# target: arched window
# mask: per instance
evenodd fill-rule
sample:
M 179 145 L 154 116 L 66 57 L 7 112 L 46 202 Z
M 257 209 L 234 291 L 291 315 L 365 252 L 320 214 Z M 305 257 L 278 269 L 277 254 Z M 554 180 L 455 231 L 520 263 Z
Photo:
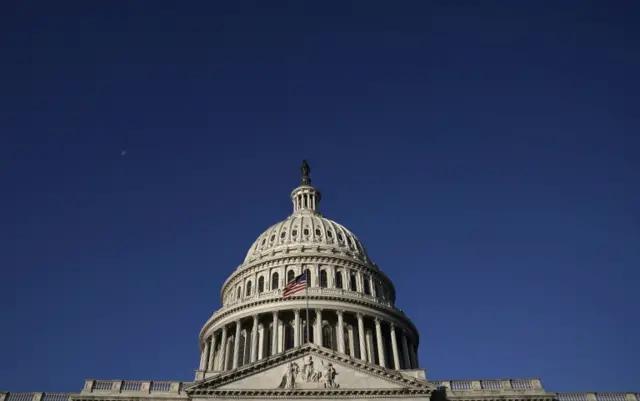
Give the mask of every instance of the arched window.
M 236 292 L 236 299 L 240 299 L 241 297 L 241 286 L 238 286 Z
M 363 279 L 364 293 L 364 294 L 369 295 L 371 295 L 370 279 L 369 278 L 366 274 Z
M 264 278 L 262 275 L 258 280 L 258 293 L 262 293 L 264 290 Z
M 333 331 L 332 327 L 328 324 L 327 324 L 322 327 L 322 345 L 327 348 L 334 350 L 335 350 L 335 342 L 333 338 Z
M 274 272 L 272 276 L 272 280 L 271 287 L 272 290 L 275 290 L 279 288 L 279 274 L 276 272 Z
M 247 296 L 251 296 L 252 286 L 251 280 L 246 283 L 246 287 L 245 294 Z
M 320 273 L 320 287 L 325 288 L 327 287 L 327 274 L 326 270 L 321 270 Z
M 291 322 L 287 322 L 284 326 L 284 350 L 286 350 L 290 349 L 294 347 L 294 328 Z
M 287 274 L 287 283 L 288 283 L 295 279 L 295 274 L 294 270 L 289 270 Z
M 341 289 L 343 288 L 343 284 L 342 271 L 339 270 L 335 272 L 335 276 L 334 280 L 336 288 Z
M 356 274 L 352 272 L 351 274 L 350 272 L 350 290 L 355 291 L 357 291 L 357 283 Z
M 307 282 L 307 286 L 310 287 L 312 286 L 312 280 L 311 271 L 308 269 L 306 269 L 305 272 Z

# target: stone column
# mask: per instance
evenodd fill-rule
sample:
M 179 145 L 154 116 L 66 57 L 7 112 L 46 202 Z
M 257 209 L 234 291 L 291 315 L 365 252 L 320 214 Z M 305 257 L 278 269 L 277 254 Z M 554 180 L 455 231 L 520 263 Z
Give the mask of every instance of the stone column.
M 258 343 L 258 360 L 262 360 L 263 358 L 264 344 L 264 327 L 261 323 L 259 326 L 258 333 L 259 338 Z
M 383 339 L 380 319 L 376 318 L 375 321 L 375 325 L 377 341 L 378 357 L 379 361 L 378 361 L 380 366 L 385 367 L 386 367 Z
M 407 339 L 407 333 L 403 332 L 401 336 L 402 340 L 402 349 L 404 364 L 404 368 L 407 369 L 412 369 L 411 360 L 410 360 L 408 344 Z
M 355 349 L 354 330 L 354 329 L 353 325 L 350 325 L 348 329 L 349 352 L 349 357 L 355 357 L 356 353 Z
M 279 353 L 284 351 L 284 320 L 280 319 L 278 325 L 278 351 Z
M 210 344 L 209 346 L 209 341 L 205 341 L 203 350 L 201 356 L 200 366 L 200 370 L 207 370 L 207 359 L 209 354 L 209 350 Z
M 343 311 L 339 309 L 336 313 L 338 318 L 337 329 L 337 335 L 336 337 L 338 344 L 337 348 L 338 352 L 345 353 L 344 340 L 344 332 Z
M 315 343 L 320 346 L 323 346 L 322 341 L 322 309 L 316 309 L 316 315 L 315 336 Z
M 360 359 L 365 360 L 363 361 L 368 361 L 366 349 L 365 335 L 364 328 L 363 315 L 360 313 L 357 314 L 358 328 L 359 341 L 360 355 Z
M 259 316 L 254 314 L 253 318 L 253 322 L 251 340 L 251 357 L 250 361 L 253 363 L 257 360 L 258 352 L 258 320 Z
M 392 323 L 390 326 L 390 335 L 392 346 L 393 357 L 394 367 L 396 370 L 400 370 L 401 368 L 400 364 L 398 348 L 397 344 L 396 329 L 394 324 Z
M 278 344 L 277 342 L 278 338 L 277 333 L 278 335 L 278 311 L 273 311 L 272 333 L 271 354 L 271 355 L 275 355 L 277 353 L 278 347 L 277 349 Z
M 207 368 L 208 372 L 214 370 L 214 363 L 216 344 L 216 336 L 214 332 L 211 337 L 211 343 L 208 360 Z
M 234 339 L 233 358 L 232 365 L 232 369 L 236 369 L 238 366 L 239 349 L 240 341 L 241 327 L 240 320 L 236 320 L 236 327 Z
M 373 341 L 373 336 L 371 331 L 367 330 L 365 335 L 366 341 L 366 358 L 367 362 L 371 363 L 375 363 L 375 356 L 373 346 L 374 348 Z
M 219 363 L 218 370 L 222 371 L 225 370 L 225 363 L 227 355 L 226 356 L 227 336 L 227 326 L 224 326 L 222 329 L 221 343 L 219 355 Z
M 294 313 L 294 325 L 293 329 L 294 341 L 294 347 L 296 347 L 300 346 L 300 310 L 295 308 Z

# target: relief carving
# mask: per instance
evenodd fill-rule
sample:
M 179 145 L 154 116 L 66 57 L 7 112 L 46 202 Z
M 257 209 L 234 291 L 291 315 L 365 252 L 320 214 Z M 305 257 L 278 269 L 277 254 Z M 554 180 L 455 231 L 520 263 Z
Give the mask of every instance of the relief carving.
M 303 358 L 303 367 L 301 371 L 299 365 L 294 362 L 288 364 L 284 375 L 278 388 L 283 389 L 306 388 L 339 388 L 339 384 L 336 383 L 335 378 L 338 373 L 330 362 L 326 364 L 321 360 L 322 370 L 315 370 L 313 358 L 310 356 Z

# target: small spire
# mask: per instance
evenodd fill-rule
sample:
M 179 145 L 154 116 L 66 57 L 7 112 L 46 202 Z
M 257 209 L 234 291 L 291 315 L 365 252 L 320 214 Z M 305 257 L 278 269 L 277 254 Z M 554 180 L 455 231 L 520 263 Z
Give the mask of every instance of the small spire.
M 301 167 L 301 185 L 310 185 L 311 183 L 310 174 L 311 170 L 309 165 L 306 160 L 303 160 Z

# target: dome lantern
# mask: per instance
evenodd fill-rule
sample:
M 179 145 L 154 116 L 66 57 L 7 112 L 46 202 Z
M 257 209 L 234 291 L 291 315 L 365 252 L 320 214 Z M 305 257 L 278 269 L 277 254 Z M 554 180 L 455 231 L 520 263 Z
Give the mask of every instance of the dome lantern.
M 311 181 L 310 174 L 311 170 L 306 160 L 303 160 L 301 167 L 301 181 L 300 186 L 294 189 L 291 194 L 291 198 L 293 203 L 293 214 L 305 212 L 318 213 L 318 206 L 321 199 L 321 192 L 311 185 Z

